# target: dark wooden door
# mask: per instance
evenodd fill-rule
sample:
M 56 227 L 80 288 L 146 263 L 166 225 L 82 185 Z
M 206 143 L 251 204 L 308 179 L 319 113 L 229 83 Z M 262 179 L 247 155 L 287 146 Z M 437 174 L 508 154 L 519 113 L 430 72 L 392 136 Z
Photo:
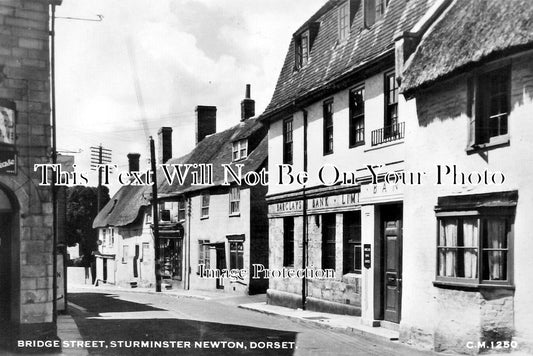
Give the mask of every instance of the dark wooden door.
M 133 276 L 134 278 L 138 278 L 139 275 L 138 270 L 139 267 L 138 264 L 140 253 L 140 249 L 138 244 L 136 244 L 135 247 L 135 254 L 133 260 Z
M 401 267 L 402 235 L 402 222 L 401 218 L 396 217 L 385 219 L 384 224 L 384 320 L 396 323 L 400 323 L 401 311 L 401 284 L 402 280 Z
M 225 251 L 225 244 L 217 244 L 216 247 L 216 268 L 220 271 L 227 268 L 226 264 Z M 217 278 L 216 281 L 216 288 L 219 289 L 223 289 L 224 287 L 224 279 L 222 278 Z
M 8 321 L 10 318 L 10 291 L 11 269 L 11 214 L 2 213 L 0 216 L 0 321 Z

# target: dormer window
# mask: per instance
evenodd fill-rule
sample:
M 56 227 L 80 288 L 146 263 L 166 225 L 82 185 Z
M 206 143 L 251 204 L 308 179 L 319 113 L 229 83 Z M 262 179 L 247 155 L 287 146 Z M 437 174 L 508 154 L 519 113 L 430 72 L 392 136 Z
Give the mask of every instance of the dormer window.
M 232 151 L 232 153 L 233 161 L 237 161 L 246 158 L 248 154 L 248 143 L 247 139 L 237 141 L 233 142 Z
M 350 29 L 350 1 L 347 1 L 339 7 L 338 14 L 338 36 L 339 42 L 345 41 L 348 37 Z
M 299 69 L 303 67 L 307 64 L 309 57 L 309 31 L 304 31 L 301 35 L 297 36 L 295 44 L 296 46 L 296 69 Z
M 375 22 L 379 20 L 384 16 L 385 12 L 390 0 L 364 0 L 364 7 L 365 25 L 367 28 L 372 26 Z

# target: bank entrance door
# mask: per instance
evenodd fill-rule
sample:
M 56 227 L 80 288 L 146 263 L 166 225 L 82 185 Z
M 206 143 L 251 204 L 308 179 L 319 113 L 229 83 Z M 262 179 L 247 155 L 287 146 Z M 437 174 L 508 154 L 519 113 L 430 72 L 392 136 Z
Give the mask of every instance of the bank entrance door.
M 402 205 L 385 206 L 382 211 L 383 233 L 383 285 L 383 304 L 384 320 L 396 323 L 399 323 L 401 318 L 401 303 L 402 273 L 401 269 L 402 263 Z
M 0 324 L 6 324 L 2 322 L 10 321 L 10 297 L 11 287 L 10 283 L 11 277 L 11 225 L 12 213 L 0 213 Z

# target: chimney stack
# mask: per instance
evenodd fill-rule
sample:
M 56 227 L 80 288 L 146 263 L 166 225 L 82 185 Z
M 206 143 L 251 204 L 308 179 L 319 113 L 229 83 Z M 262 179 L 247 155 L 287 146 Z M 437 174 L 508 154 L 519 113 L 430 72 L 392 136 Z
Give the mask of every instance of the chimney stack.
M 251 117 L 255 116 L 255 102 L 251 97 L 251 86 L 250 84 L 246 84 L 246 90 L 245 97 L 241 102 L 241 122 L 246 120 L 250 118 Z
M 158 139 L 159 143 L 158 152 L 158 162 L 163 164 L 167 162 L 172 156 L 172 131 L 173 131 L 171 127 L 161 127 L 158 132 Z
M 216 133 L 216 113 L 217 109 L 216 106 L 204 106 L 200 105 L 195 108 L 196 116 L 195 134 L 196 140 L 196 145 L 201 141 L 207 136 Z
M 127 155 L 129 166 L 129 170 L 130 174 L 132 171 L 139 171 L 140 169 L 139 164 L 140 158 L 140 154 L 138 153 L 130 153 Z

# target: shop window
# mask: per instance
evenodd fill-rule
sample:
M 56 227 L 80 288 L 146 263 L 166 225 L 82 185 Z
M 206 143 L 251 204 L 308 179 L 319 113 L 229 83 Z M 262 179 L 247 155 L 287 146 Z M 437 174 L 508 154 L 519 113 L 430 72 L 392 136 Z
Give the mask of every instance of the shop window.
M 229 198 L 229 214 L 232 215 L 238 215 L 240 212 L 240 191 L 239 187 L 232 187 L 231 189 L 230 187 Z
M 361 211 L 354 211 L 352 212 L 343 213 L 343 273 L 361 273 Z
M 322 269 L 336 269 L 336 250 L 335 245 L 336 223 L 336 214 L 326 214 L 322 216 Z
M 358 145 L 364 144 L 364 125 L 365 118 L 364 87 L 359 87 L 350 91 L 349 100 L 350 119 L 349 136 L 349 144 L 351 148 Z
M 283 220 L 284 224 L 283 237 L 283 253 L 284 251 L 283 260 L 283 266 L 290 267 L 294 266 L 294 217 L 285 217 Z
M 494 70 L 485 72 L 481 74 L 476 78 L 469 80 L 468 91 L 469 95 L 468 113 L 470 118 L 469 137 L 469 147 L 477 145 L 494 143 L 496 144 L 508 142 L 508 119 L 510 111 L 511 83 L 510 79 L 511 75 L 510 65 Z
M 205 269 L 209 269 L 210 267 L 210 255 L 209 240 L 199 240 L 198 243 L 199 248 L 198 253 L 198 265 L 204 265 Z M 199 274 L 199 269 L 198 272 Z
M 288 118 L 283 121 L 283 164 L 292 164 L 293 162 L 293 118 Z
M 243 269 L 244 264 L 243 261 L 243 241 L 230 241 L 230 269 Z
M 480 207 L 467 210 L 468 206 L 454 205 L 466 209 L 458 211 L 444 208 L 440 205 L 436 207 L 438 228 L 437 235 L 437 267 L 436 276 L 437 282 L 450 282 L 460 284 L 473 284 L 512 285 L 512 235 L 514 220 L 514 208 L 509 207 L 517 202 L 507 197 L 513 197 L 512 193 L 496 193 L 470 196 L 469 205 L 473 201 Z M 502 208 L 496 205 L 503 204 Z
M 210 196 L 209 192 L 204 192 L 201 197 L 201 218 L 208 218 L 209 216 L 209 212 Z
M 323 149 L 324 155 L 333 153 L 333 100 L 331 99 L 323 102 Z

